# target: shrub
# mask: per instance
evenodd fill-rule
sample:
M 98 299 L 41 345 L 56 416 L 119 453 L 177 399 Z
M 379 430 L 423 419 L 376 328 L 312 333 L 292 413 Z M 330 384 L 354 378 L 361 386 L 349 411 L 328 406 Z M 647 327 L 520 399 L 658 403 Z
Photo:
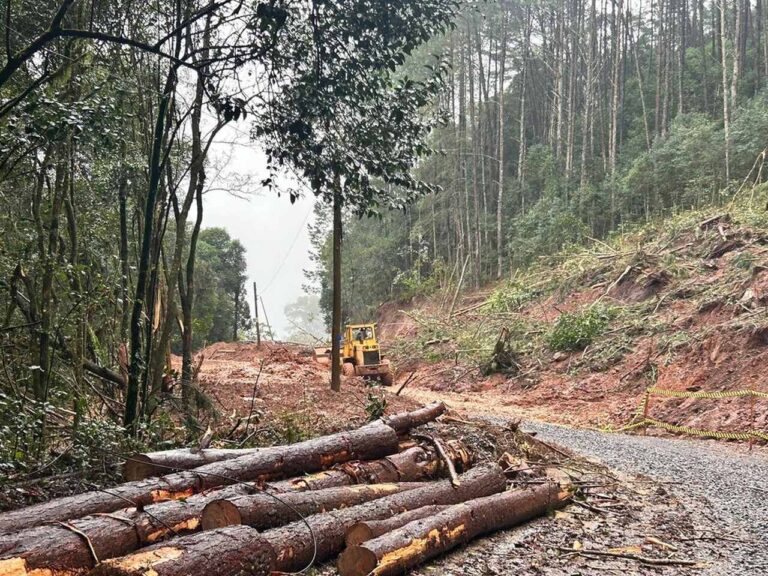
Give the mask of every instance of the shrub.
M 609 309 L 595 307 L 591 307 L 582 311 L 571 313 L 562 313 L 547 337 L 547 342 L 551 349 L 558 351 L 576 351 L 585 349 L 598 336 L 602 333 L 608 324 L 612 315 Z
M 516 282 L 508 282 L 494 290 L 485 303 L 483 309 L 489 312 L 513 312 L 519 310 L 523 305 L 537 297 L 537 293 Z

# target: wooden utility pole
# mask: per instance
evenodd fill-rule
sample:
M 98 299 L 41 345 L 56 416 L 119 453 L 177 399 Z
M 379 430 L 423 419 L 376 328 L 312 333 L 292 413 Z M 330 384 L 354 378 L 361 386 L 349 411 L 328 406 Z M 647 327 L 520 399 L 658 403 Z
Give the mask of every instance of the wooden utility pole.
M 253 282 L 254 304 L 254 314 L 256 327 L 257 345 L 259 348 L 261 343 L 260 323 L 259 325 L 258 299 L 257 286 L 255 281 Z
M 270 340 L 274 342 L 274 335 L 266 312 L 266 308 L 263 301 L 263 298 L 260 297 L 259 300 L 260 300 L 265 319 L 265 320 L 270 337 Z

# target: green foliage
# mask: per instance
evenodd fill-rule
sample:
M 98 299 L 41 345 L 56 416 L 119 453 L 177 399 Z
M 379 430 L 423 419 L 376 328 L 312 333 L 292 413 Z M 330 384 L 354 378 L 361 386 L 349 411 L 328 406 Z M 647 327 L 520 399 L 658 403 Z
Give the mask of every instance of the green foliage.
M 211 228 L 200 231 L 197 250 L 195 309 L 193 324 L 193 348 L 199 348 L 206 344 L 222 341 L 232 341 L 237 307 L 238 332 L 248 330 L 251 326 L 251 315 L 249 303 L 246 295 L 245 280 L 247 276 L 247 263 L 245 259 L 245 249 L 237 239 L 232 239 L 223 228 Z M 180 350 L 178 341 L 175 345 L 175 351 Z
M 310 417 L 306 412 L 301 413 L 283 412 L 277 416 L 277 422 L 274 431 L 276 435 L 276 443 L 281 444 L 290 444 L 307 440 L 315 436 L 315 429 Z
M 124 462 L 125 456 L 139 451 L 146 445 L 137 442 L 125 434 L 124 428 L 109 420 L 88 418 L 78 422 L 73 431 L 70 457 L 73 465 L 84 477 L 96 482 L 113 482 L 120 479 L 120 464 Z
M 385 395 L 379 395 L 369 392 L 366 398 L 365 410 L 369 422 L 380 419 L 384 415 L 387 405 L 387 401 Z
M 498 312 L 511 312 L 518 311 L 525 304 L 537 297 L 540 293 L 519 282 L 513 281 L 508 281 L 495 289 L 488 298 L 483 306 L 483 310 L 491 313 Z
M 594 339 L 603 333 L 613 314 L 610 308 L 594 306 L 581 311 L 569 313 L 562 313 L 547 336 L 547 343 L 552 350 L 568 352 L 582 350 L 592 343 Z
M 426 276 L 422 275 L 418 267 L 398 273 L 393 280 L 393 286 L 394 292 L 397 298 L 402 301 L 409 301 L 415 298 L 424 297 L 431 295 L 439 288 L 439 281 L 437 272 Z
M 565 201 L 552 195 L 548 195 L 539 200 L 525 215 L 516 217 L 510 227 L 509 245 L 511 250 L 511 257 L 514 262 L 523 266 L 531 263 L 535 257 L 546 254 L 553 254 L 568 244 L 580 242 L 589 232 L 587 226 L 574 215 Z

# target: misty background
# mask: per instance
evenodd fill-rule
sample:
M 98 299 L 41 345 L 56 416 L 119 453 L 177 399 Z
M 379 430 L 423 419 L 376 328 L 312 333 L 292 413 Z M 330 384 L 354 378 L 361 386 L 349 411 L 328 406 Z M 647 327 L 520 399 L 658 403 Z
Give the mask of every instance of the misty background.
M 294 186 L 304 191 L 304 195 L 292 205 L 287 194 L 278 195 L 277 191 L 262 186 L 261 181 L 268 176 L 265 156 L 256 143 L 251 142 L 248 134 L 249 126 L 247 121 L 225 127 L 218 136 L 211 152 L 211 166 L 208 170 L 208 190 L 204 198 L 203 228 L 219 227 L 226 229 L 233 239 L 238 239 L 247 250 L 248 280 L 246 284 L 251 312 L 253 317 L 253 281 L 257 283 L 259 294 L 263 301 L 268 319 L 279 340 L 296 331 L 287 319 L 284 308 L 304 294 L 302 286 L 306 283 L 303 270 L 310 268 L 308 227 L 313 218 L 314 195 L 293 178 L 280 183 Z M 261 308 L 259 321 L 266 323 Z

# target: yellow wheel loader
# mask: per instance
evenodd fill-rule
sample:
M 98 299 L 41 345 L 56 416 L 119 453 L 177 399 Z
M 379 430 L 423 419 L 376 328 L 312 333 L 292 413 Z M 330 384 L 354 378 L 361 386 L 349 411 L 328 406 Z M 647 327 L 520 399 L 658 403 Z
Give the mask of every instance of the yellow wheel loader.
M 375 324 L 350 324 L 345 327 L 340 349 L 342 372 L 345 376 L 360 376 L 379 379 L 384 386 L 392 386 L 394 379 L 389 360 L 383 357 L 377 338 Z M 327 347 L 315 348 L 315 357 L 321 363 L 330 365 L 331 355 L 331 348 Z

